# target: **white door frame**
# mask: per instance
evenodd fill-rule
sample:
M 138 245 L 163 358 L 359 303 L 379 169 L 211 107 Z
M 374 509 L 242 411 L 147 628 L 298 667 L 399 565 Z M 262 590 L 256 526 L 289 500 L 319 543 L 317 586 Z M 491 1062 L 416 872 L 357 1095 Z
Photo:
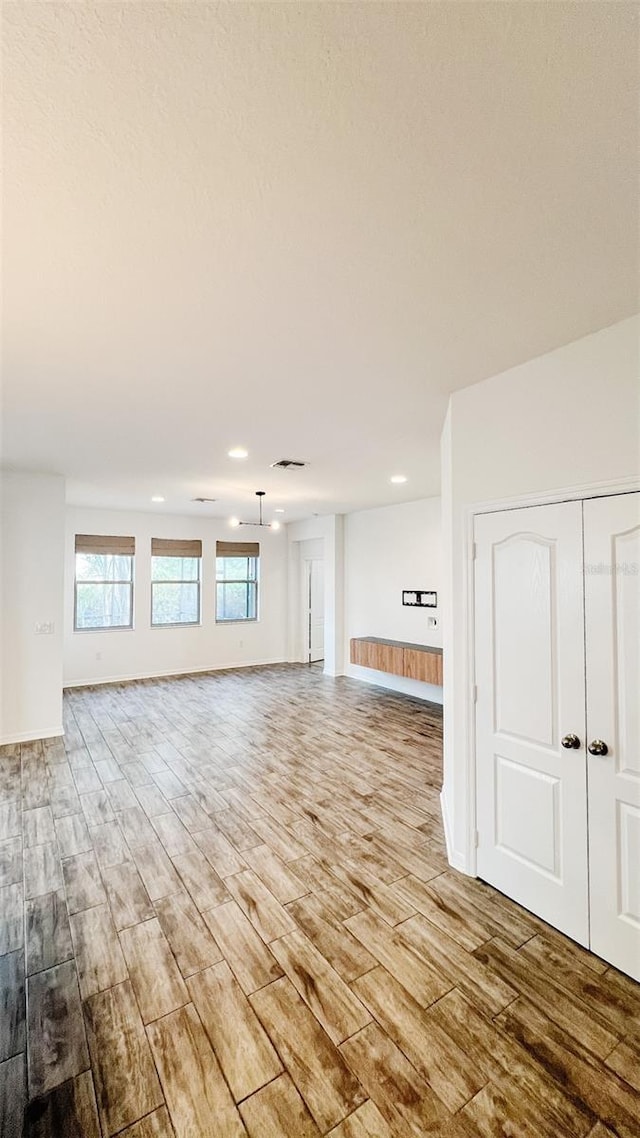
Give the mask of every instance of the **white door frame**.
M 466 837 L 466 849 L 458 851 L 460 856 L 452 858 L 449 829 L 454 820 L 447 816 L 446 804 L 441 797 L 444 826 L 449 860 L 454 867 L 471 876 L 477 877 L 476 832 L 477 828 L 476 797 L 477 772 L 476 761 L 475 704 L 474 694 L 475 676 L 475 631 L 474 570 L 474 523 L 476 515 L 505 510 L 514 510 L 532 506 L 636 492 L 640 491 L 640 477 L 576 485 L 536 494 L 528 494 L 470 504 L 463 508 L 463 580 L 464 592 L 461 616 L 466 651 L 462 661 L 462 672 L 465 694 L 465 713 L 463 721 L 459 724 L 462 738 L 461 750 L 465 757 L 466 813 L 464 830 Z M 445 686 L 447 681 L 445 660 Z

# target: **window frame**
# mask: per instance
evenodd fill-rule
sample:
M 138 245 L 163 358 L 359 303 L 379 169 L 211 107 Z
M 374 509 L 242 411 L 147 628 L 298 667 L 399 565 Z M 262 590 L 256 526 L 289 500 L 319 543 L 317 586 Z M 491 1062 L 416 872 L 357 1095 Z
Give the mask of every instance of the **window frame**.
M 150 628 L 155 629 L 182 628 L 190 628 L 202 626 L 202 554 L 197 557 L 190 557 L 189 559 L 198 561 L 198 575 L 196 579 L 164 580 L 160 581 L 154 580 L 153 571 L 153 562 L 155 557 L 170 556 L 165 554 L 151 554 L 150 575 Z M 161 622 L 154 621 L 153 616 L 154 584 L 170 584 L 180 585 L 184 584 L 197 585 L 198 608 L 197 606 L 198 615 L 197 619 L 193 621 Z
M 260 618 L 259 608 L 260 590 L 259 572 L 260 568 L 260 553 L 254 555 L 232 554 L 216 555 L 215 590 L 215 622 L 222 625 L 258 623 Z M 255 585 L 255 616 L 227 618 L 218 616 L 218 592 L 219 586 L 229 584 Z M 217 560 L 237 559 L 242 558 L 255 563 L 255 576 L 220 580 L 217 576 Z
M 113 556 L 128 557 L 131 563 L 131 574 L 129 580 L 104 580 L 78 581 L 77 574 L 77 557 L 84 555 L 74 549 L 74 596 L 73 633 L 81 633 L 124 632 L 134 630 L 134 606 L 135 552 L 130 554 L 113 554 Z M 129 585 L 129 596 L 130 622 L 125 625 L 105 625 L 86 627 L 78 627 L 77 623 L 78 603 L 78 584 L 83 585 Z M 83 554 L 89 556 L 101 556 L 97 552 L 96 554 Z

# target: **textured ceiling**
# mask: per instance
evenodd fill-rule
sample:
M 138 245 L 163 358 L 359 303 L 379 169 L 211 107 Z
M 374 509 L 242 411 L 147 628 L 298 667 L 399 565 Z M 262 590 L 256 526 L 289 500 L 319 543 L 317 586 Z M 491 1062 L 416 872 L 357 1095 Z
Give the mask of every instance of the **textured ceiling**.
M 158 492 L 171 512 L 186 510 L 195 494 L 220 498 L 215 514 L 251 508 L 253 490 L 264 487 L 291 518 L 415 498 L 439 491 L 438 439 L 448 393 L 629 315 L 638 308 L 638 7 L 615 3 L 73 3 L 4 3 L 4 173 L 3 457 L 8 464 L 64 473 L 71 502 L 141 508 Z M 305 458 L 311 465 L 300 475 L 268 470 L 281 457 Z M 239 465 L 225 456 L 234 444 L 246 444 L 251 459 Z M 388 484 L 397 471 L 410 478 L 404 487 Z

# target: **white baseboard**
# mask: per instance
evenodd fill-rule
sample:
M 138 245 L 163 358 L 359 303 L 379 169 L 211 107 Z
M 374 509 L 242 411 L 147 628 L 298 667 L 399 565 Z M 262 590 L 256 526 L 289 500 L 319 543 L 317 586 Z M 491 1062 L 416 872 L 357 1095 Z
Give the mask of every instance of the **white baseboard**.
M 38 730 L 0 736 L 0 746 L 8 745 L 25 742 L 36 741 L 43 739 L 61 737 L 65 734 L 62 724 L 52 728 L 45 728 Z
M 444 787 L 440 794 L 440 801 L 447 857 L 450 865 L 455 869 L 469 876 L 475 876 L 470 870 L 463 855 L 454 849 L 450 819 Z
M 148 679 L 158 679 L 192 675 L 273 665 L 287 663 L 281 658 L 270 659 L 245 662 L 230 663 L 222 665 L 195 667 L 181 669 L 163 670 L 155 672 L 144 672 L 105 677 L 97 677 L 86 679 L 65 680 L 63 686 L 65 690 L 90 686 L 97 686 L 129 682 Z
M 348 664 L 343 674 L 352 679 L 422 700 L 426 702 L 442 705 L 443 701 L 443 688 L 438 686 L 400 676 L 396 676 L 383 672 L 355 665 Z

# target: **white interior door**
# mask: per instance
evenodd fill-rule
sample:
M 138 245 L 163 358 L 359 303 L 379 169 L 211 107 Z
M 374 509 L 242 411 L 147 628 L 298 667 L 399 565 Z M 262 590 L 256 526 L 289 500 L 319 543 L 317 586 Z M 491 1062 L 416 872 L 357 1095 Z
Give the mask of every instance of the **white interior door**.
M 308 629 L 308 658 L 310 663 L 324 660 L 324 563 L 322 559 L 314 559 L 307 562 L 307 587 L 308 609 L 307 613 Z
M 587 755 L 588 772 L 591 950 L 640 981 L 640 493 L 588 500 L 584 504 L 587 701 L 587 741 L 593 753 Z
M 476 765 L 477 773 L 478 875 L 584 945 L 588 943 L 588 915 L 583 588 L 582 504 L 573 502 L 487 514 L 476 519 L 475 607 L 476 633 Z

